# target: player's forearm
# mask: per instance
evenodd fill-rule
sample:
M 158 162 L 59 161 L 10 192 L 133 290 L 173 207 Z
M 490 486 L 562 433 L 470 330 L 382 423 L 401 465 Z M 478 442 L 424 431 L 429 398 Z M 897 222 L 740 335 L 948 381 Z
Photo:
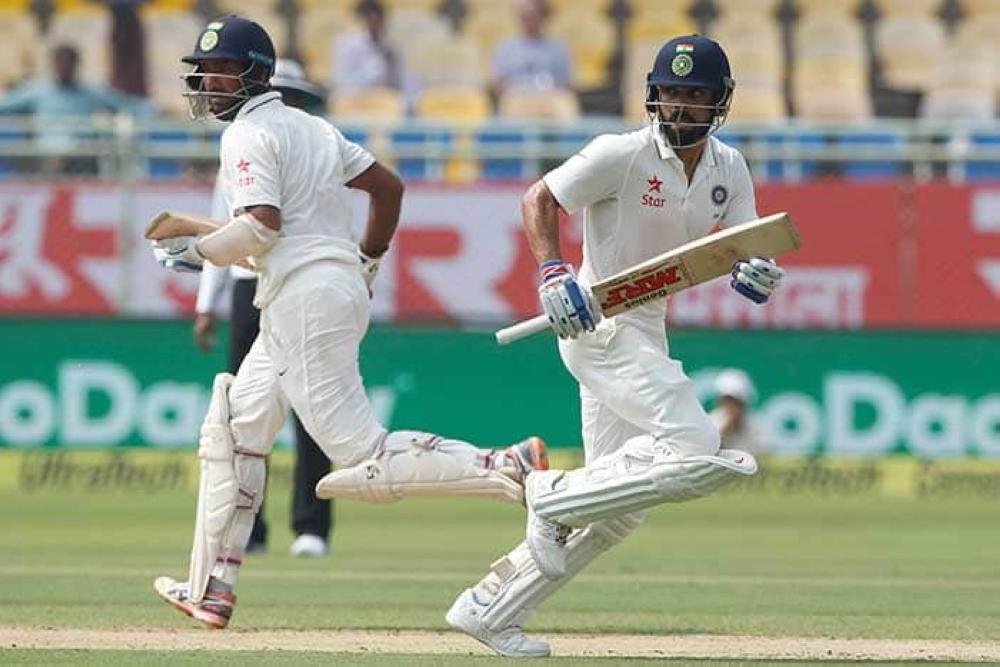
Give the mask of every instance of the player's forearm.
M 539 180 L 527 191 L 522 200 L 522 214 L 523 224 L 531 251 L 539 264 L 549 260 L 561 259 L 558 215 L 559 205 L 543 181 Z
M 404 188 L 401 182 L 397 181 L 397 185 L 381 190 L 371 196 L 368 220 L 360 245 L 361 250 L 370 257 L 379 257 L 387 251 L 398 225 Z

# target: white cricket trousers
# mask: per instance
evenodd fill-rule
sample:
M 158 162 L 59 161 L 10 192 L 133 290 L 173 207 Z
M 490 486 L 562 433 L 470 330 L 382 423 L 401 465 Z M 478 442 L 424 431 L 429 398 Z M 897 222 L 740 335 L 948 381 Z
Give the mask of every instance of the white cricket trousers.
M 616 451 L 636 436 L 647 435 L 686 456 L 715 454 L 721 445 L 718 430 L 699 402 L 692 382 L 685 374 L 680 362 L 669 357 L 669 351 L 663 322 L 640 319 L 632 314 L 601 320 L 594 333 L 581 335 L 577 340 L 560 340 L 559 347 L 564 364 L 580 384 L 582 432 L 587 464 Z
M 292 406 L 305 428 L 335 465 L 349 466 L 367 458 L 386 431 L 376 418 L 365 392 L 359 368 L 359 346 L 368 328 L 370 308 L 368 291 L 357 267 L 332 260 L 311 263 L 292 273 L 270 303 L 262 309 L 259 334 L 241 365 L 229 394 L 232 430 L 237 447 L 262 454 L 268 453 Z

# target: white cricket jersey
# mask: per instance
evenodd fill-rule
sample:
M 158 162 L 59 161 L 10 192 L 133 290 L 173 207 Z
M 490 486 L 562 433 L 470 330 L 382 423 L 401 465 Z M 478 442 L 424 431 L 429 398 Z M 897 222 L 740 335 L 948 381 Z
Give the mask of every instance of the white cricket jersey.
M 682 161 L 650 126 L 640 130 L 618 135 L 600 135 L 565 163 L 543 176 L 545 183 L 562 208 L 570 213 L 584 208 L 584 250 L 580 278 L 586 285 L 593 283 L 713 231 L 757 218 L 752 179 L 745 160 L 740 152 L 711 136 L 689 186 Z M 636 318 L 664 320 L 667 300 L 657 300 L 631 311 Z
M 276 91 L 254 97 L 247 101 L 223 134 L 220 155 L 220 179 L 225 199 L 231 208 L 229 214 L 256 205 L 269 205 L 281 210 L 282 225 L 278 242 L 266 253 L 256 258 L 259 276 L 255 305 L 262 309 L 272 300 L 286 278 L 295 270 L 312 262 L 329 259 L 358 264 L 357 242 L 352 227 L 352 208 L 347 183 L 369 168 L 375 161 L 373 156 L 360 146 L 348 140 L 326 120 L 285 105 Z

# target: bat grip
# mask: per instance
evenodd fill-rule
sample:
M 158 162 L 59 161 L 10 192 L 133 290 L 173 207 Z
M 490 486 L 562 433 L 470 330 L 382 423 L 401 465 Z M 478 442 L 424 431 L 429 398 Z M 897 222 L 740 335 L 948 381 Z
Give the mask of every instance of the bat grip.
M 550 328 L 550 324 L 547 316 L 543 314 L 499 330 L 495 333 L 495 337 L 499 345 L 505 345 Z

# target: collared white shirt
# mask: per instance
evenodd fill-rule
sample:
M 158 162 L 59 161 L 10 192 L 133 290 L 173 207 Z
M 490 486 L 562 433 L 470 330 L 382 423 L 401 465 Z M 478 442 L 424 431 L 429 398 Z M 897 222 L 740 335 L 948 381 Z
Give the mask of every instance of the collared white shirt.
M 739 152 L 714 137 L 709 138 L 690 185 L 680 159 L 650 126 L 630 133 L 599 136 L 575 155 L 542 178 L 561 207 L 569 213 L 584 209 L 584 255 L 580 273 L 581 281 L 590 284 L 719 229 L 757 218 L 752 179 L 745 160 Z M 664 320 L 666 305 L 665 299 L 642 306 L 634 311 L 636 317 Z
M 220 180 L 224 197 L 231 208 L 229 215 L 255 205 L 268 205 L 280 209 L 282 222 L 278 243 L 265 254 L 256 258 L 259 276 L 255 305 L 262 308 L 268 304 L 290 272 L 306 264 L 327 258 L 357 264 L 357 240 L 352 225 L 352 204 L 346 184 L 368 169 L 376 159 L 363 148 L 348 140 L 326 120 L 285 105 L 275 91 L 254 97 L 246 102 L 223 134 L 220 153 Z

